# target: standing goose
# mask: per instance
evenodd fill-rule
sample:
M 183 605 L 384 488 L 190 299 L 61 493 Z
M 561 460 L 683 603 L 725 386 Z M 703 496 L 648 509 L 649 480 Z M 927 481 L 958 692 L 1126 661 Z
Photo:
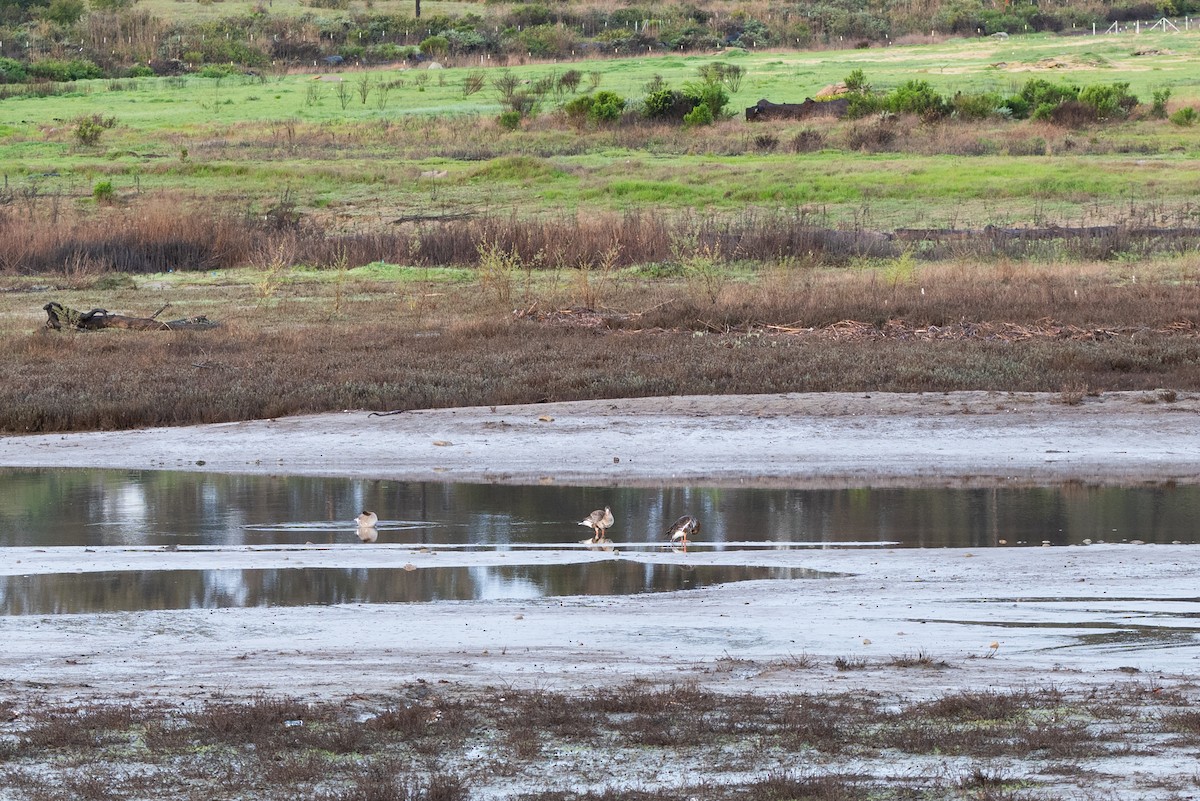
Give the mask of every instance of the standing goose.
M 357 535 L 360 541 L 366 543 L 372 543 L 378 540 L 378 532 L 376 526 L 379 518 L 375 512 L 365 510 L 354 519 L 357 526 Z
M 681 542 L 686 547 L 690 536 L 698 532 L 700 528 L 696 518 L 689 515 L 685 515 L 676 520 L 667 533 L 673 545 Z
M 605 530 L 612 526 L 614 522 L 614 518 L 609 507 L 606 506 L 603 510 L 595 510 L 589 515 L 587 519 L 580 521 L 579 525 L 590 527 L 593 532 L 592 542 L 598 542 L 603 538 Z

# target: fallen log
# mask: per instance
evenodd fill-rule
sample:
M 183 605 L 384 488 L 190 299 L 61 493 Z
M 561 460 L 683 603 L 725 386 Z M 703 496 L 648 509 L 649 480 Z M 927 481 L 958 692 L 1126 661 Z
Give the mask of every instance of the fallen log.
M 54 301 L 42 306 L 48 317 L 44 327 L 55 330 L 69 328 L 79 330 L 97 330 L 111 328 L 133 330 L 207 330 L 218 327 L 219 323 L 209 320 L 205 315 L 164 322 L 151 317 L 134 317 L 111 313 L 104 309 L 96 308 L 86 312 L 82 312 Z

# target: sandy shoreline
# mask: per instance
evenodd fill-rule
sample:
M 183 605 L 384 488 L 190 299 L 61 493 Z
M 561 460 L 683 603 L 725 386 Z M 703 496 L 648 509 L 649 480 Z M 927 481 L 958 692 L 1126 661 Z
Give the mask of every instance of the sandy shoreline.
M 351 476 L 401 480 L 590 485 L 751 485 L 799 487 L 1036 485 L 1075 481 L 1093 483 L 1200 482 L 1200 395 L 1182 393 L 1169 403 L 1167 393 L 1111 392 L 1068 406 L 1054 393 L 959 392 L 942 394 L 848 393 L 659 398 L 414 411 L 382 417 L 359 411 L 235 423 L 125 431 L 0 437 L 0 467 L 81 466 L 271 474 Z

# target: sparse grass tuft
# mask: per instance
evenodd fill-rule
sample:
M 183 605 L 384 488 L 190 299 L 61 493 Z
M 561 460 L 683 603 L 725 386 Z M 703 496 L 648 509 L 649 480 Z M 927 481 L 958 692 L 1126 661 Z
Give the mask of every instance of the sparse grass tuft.
M 935 668 L 939 669 L 948 668 L 949 664 L 943 660 L 937 660 L 923 650 L 911 655 L 901 655 L 892 658 L 887 664 L 896 667 L 908 668 L 912 667 L 925 668 Z
M 834 667 L 839 671 L 850 671 L 866 669 L 869 665 L 868 661 L 864 659 L 852 657 L 839 657 L 834 660 Z

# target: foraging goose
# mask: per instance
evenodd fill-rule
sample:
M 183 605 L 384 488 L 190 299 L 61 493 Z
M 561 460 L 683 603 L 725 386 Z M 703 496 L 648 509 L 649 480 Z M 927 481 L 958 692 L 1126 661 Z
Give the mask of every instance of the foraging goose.
M 579 525 L 590 527 L 593 532 L 592 542 L 598 542 L 603 538 L 605 530 L 612 526 L 614 522 L 614 518 L 609 507 L 606 506 L 603 510 L 595 510 L 589 515 L 587 519 L 580 521 Z
M 684 515 L 675 521 L 667 533 L 672 543 L 675 544 L 681 542 L 686 547 L 690 536 L 698 532 L 700 527 L 696 518 L 689 515 Z

